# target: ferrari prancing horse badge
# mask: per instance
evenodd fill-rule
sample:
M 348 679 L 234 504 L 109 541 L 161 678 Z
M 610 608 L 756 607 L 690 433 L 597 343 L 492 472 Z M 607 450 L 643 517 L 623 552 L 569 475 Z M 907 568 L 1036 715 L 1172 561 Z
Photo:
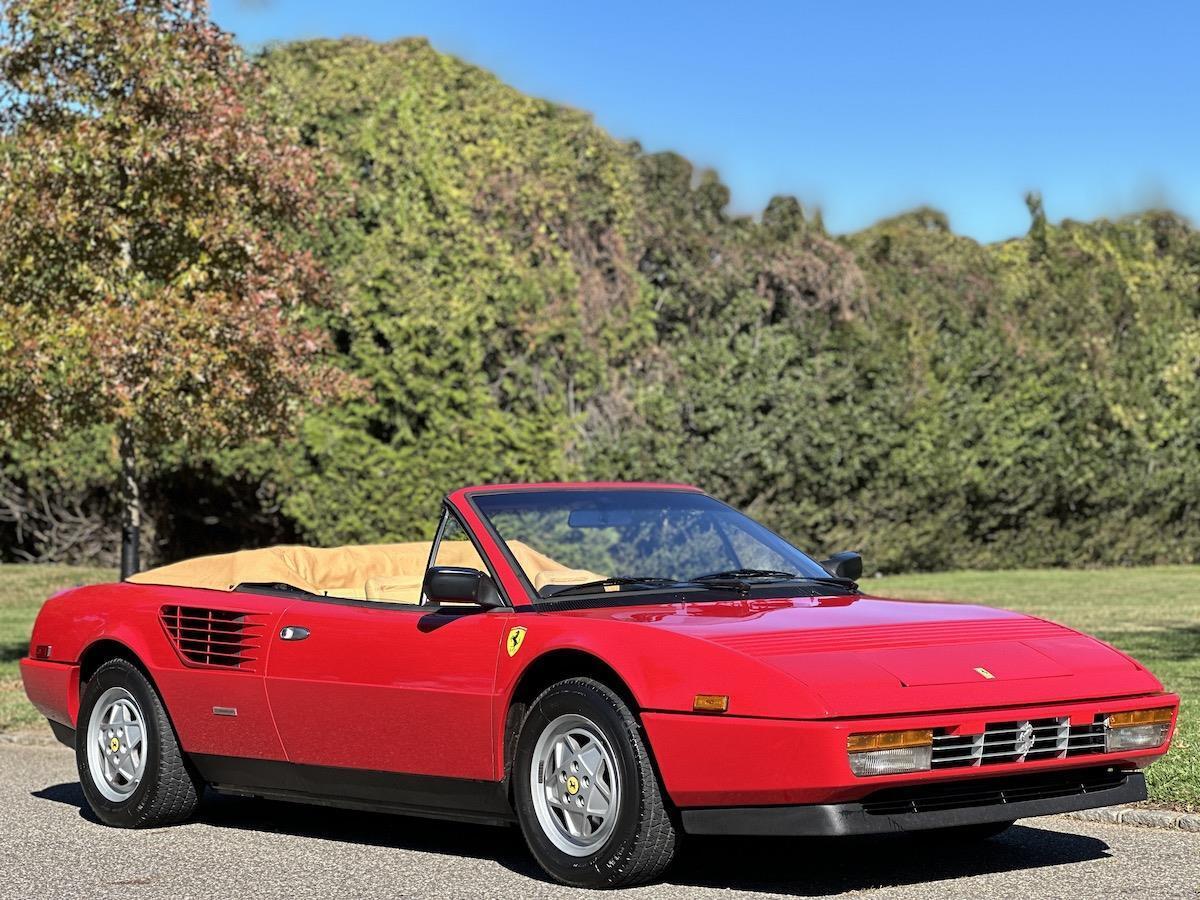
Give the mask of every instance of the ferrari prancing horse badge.
M 508 634 L 506 645 L 508 655 L 512 657 L 516 654 L 522 645 L 527 629 L 522 626 L 518 626 L 511 629 Z

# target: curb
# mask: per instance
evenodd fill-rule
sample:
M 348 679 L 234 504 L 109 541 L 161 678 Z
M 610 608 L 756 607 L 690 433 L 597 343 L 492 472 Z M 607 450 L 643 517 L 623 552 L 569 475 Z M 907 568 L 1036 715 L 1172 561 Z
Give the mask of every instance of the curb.
M 1165 828 L 1200 833 L 1200 815 L 1181 813 L 1168 810 L 1138 808 L 1125 806 L 1115 806 L 1065 813 L 1065 817 L 1084 821 L 1147 827 Z

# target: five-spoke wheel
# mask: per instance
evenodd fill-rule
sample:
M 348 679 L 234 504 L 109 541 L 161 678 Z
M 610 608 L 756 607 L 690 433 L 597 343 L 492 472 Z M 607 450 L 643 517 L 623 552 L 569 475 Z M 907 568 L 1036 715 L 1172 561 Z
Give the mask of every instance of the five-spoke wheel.
M 537 770 L 530 773 L 534 804 L 540 824 L 549 839 L 562 851 L 573 856 L 585 856 L 602 844 L 612 830 L 620 803 L 620 781 L 611 751 L 598 726 L 581 715 L 569 714 L 557 718 L 542 731 L 533 754 L 533 764 Z
M 202 783 L 185 758 L 160 697 L 143 672 L 131 662 L 120 658 L 107 661 L 92 673 L 82 694 L 76 741 L 76 756 L 81 786 L 90 807 L 104 823 L 120 827 L 154 827 L 188 819 L 198 804 Z
M 531 705 L 521 727 L 513 768 L 513 797 L 520 824 L 533 855 L 548 873 L 566 884 L 584 887 L 612 887 L 642 883 L 658 876 L 670 862 L 676 845 L 676 831 L 648 755 L 638 721 L 625 702 L 607 686 L 588 678 L 570 678 L 546 689 Z
M 114 802 L 124 801 L 138 786 L 145 770 L 146 757 L 143 739 L 145 731 L 143 713 L 131 693 L 123 687 L 110 687 L 103 692 L 94 705 L 88 726 L 88 754 L 93 783 L 105 797 Z

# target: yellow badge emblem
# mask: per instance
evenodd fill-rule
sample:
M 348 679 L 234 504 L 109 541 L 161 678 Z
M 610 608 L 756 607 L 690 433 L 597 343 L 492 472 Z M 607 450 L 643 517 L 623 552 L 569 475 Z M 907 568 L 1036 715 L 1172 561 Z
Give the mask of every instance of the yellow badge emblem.
M 569 794 L 574 795 L 578 793 L 579 789 L 579 782 L 576 776 L 571 776 L 567 778 L 566 787 Z
M 981 676 L 986 679 L 991 680 L 995 678 L 994 674 L 985 668 L 981 667 L 978 667 L 973 670 Z
M 509 631 L 506 643 L 507 654 L 512 657 L 516 654 L 522 645 L 526 634 L 527 629 L 521 625 L 513 628 Z
M 115 753 L 119 750 L 120 744 L 118 738 L 112 737 L 109 742 L 110 752 Z

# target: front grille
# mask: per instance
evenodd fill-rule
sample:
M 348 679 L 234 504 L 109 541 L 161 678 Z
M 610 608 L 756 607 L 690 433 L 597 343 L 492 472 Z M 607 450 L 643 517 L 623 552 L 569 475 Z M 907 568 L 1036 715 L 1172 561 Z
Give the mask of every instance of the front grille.
M 1126 783 L 1126 773 L 1107 769 L 1086 769 L 1086 770 L 958 781 L 945 784 L 886 789 L 871 795 L 863 801 L 864 812 L 874 815 L 892 815 L 941 811 L 953 809 L 1008 804 L 1026 801 L 1076 796 L 1118 788 Z
M 260 654 L 262 624 L 253 620 L 261 617 L 243 612 L 178 606 L 163 606 L 160 615 L 165 631 L 184 663 L 198 666 L 254 670 Z
M 983 734 L 952 734 L 943 732 L 934 734 L 931 765 L 933 769 L 969 767 L 1073 757 L 1104 752 L 1105 746 L 1103 725 L 1098 723 L 1072 727 L 1069 717 L 1060 717 L 987 723 Z

